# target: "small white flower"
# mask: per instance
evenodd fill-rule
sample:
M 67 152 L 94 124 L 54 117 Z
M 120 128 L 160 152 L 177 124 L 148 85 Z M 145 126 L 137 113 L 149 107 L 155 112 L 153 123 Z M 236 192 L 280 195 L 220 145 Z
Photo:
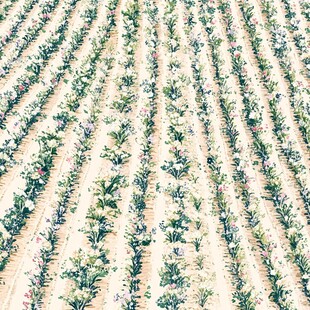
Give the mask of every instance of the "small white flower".
M 26 200 L 25 205 L 25 206 L 29 211 L 33 211 L 34 209 L 34 202 L 30 200 Z
M 103 264 L 103 262 L 99 259 L 96 260 L 94 265 L 99 267 L 100 266 L 104 265 Z
M 57 142 L 54 140 L 49 140 L 47 143 L 47 144 L 49 148 L 53 148 L 57 146 Z
M 272 276 L 275 276 L 276 274 L 275 270 L 273 268 L 270 272 L 271 277 Z
M 174 168 L 177 170 L 181 170 L 183 166 L 181 165 L 183 164 L 174 164 Z
M 255 112 L 252 111 L 249 115 L 249 119 L 255 119 L 256 115 L 255 116 Z
M 231 249 L 234 248 L 236 247 L 236 244 L 232 242 L 227 246 Z
M 234 159 L 240 158 L 240 154 L 239 153 L 235 153 L 233 157 L 236 158 Z

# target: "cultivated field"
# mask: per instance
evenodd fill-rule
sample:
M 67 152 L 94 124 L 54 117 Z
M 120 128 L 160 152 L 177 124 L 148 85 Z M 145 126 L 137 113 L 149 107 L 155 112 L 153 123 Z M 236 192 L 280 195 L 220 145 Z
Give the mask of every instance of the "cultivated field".
M 268 309 L 295 310 L 310 309 L 310 70 L 310 0 L 10 0 L 0 2 L 0 308 L 13 310 L 36 309 L 60 310 L 65 309 L 147 309 L 191 310 Z

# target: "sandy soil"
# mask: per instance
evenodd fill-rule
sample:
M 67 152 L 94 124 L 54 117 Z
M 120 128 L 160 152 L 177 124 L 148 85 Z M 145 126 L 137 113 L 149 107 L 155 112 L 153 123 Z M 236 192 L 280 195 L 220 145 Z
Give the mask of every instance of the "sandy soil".
M 199 310 L 196 295 L 202 282 L 215 293 L 208 300 L 206 309 L 237 309 L 231 298 L 236 290 L 229 267 L 232 261 L 222 234 L 223 229 L 219 219 L 219 211 L 214 203 L 213 183 L 206 163 L 207 155 L 206 138 L 198 116 L 199 108 L 195 100 L 195 91 L 193 84 L 189 38 L 184 29 L 184 15 L 186 11 L 183 1 L 179 1 L 174 12 L 178 14 L 177 33 L 180 37 L 181 49 L 176 53 L 181 62 L 181 73 L 191 81 L 183 93 L 183 100 L 187 101 L 189 106 L 184 118 L 186 125 L 191 127 L 195 134 L 187 136 L 183 145 L 188 151 L 192 164 L 190 172 L 199 179 L 195 182 L 190 174 L 181 179 L 189 186 L 195 196 L 203 198 L 202 209 L 198 214 L 190 204 L 185 213 L 190 217 L 202 219 L 201 231 L 205 233 L 200 251 L 196 252 L 191 242 L 198 231 L 192 221 L 186 235 L 186 271 L 191 287 L 186 291 L 187 299 L 181 309 Z M 100 157 L 103 146 L 113 147 L 113 140 L 108 134 L 111 127 L 104 122 L 105 116 L 122 115 L 111 108 L 112 101 L 118 98 L 117 79 L 123 72 L 121 60 L 124 56 L 123 44 L 124 22 L 123 10 L 128 1 L 120 1 L 116 13 L 116 26 L 108 45 L 115 57 L 114 65 L 106 82 L 101 101 L 101 112 L 91 148 L 87 153 L 89 159 L 84 163 L 70 200 L 70 206 L 75 207 L 75 212 L 68 210 L 66 217 L 57 234 L 59 238 L 54 257 L 48 268 L 49 276 L 41 309 L 71 309 L 60 297 L 66 295 L 71 287 L 69 281 L 60 276 L 77 248 L 90 249 L 82 229 L 85 224 L 87 211 L 94 202 L 94 182 L 98 176 L 106 176 L 111 169 L 111 162 Z M 168 39 L 166 26 L 163 21 L 165 10 L 165 1 L 155 1 L 158 10 L 159 22 L 157 30 L 159 37 L 158 57 L 159 65 L 157 111 L 152 155 L 154 164 L 150 178 L 145 219 L 148 231 L 156 227 L 153 240 L 144 252 L 140 288 L 139 309 L 160 309 L 156 302 L 166 289 L 160 286 L 160 270 L 164 263 L 163 259 L 169 248 L 159 224 L 167 219 L 167 210 L 174 207 L 166 193 L 156 191 L 157 183 L 164 187 L 177 181 L 160 167 L 171 157 L 169 153 L 168 134 L 170 122 L 166 109 L 167 101 L 162 90 L 171 75 L 168 68 L 169 58 L 165 44 Z M 289 298 L 298 310 L 309 309 L 309 302 L 302 289 L 300 272 L 288 257 L 290 246 L 273 205 L 265 189 L 266 179 L 255 161 L 259 159 L 254 153 L 253 140 L 243 116 L 244 108 L 237 78 L 232 73 L 231 58 L 223 18 L 217 9 L 215 14 L 217 30 L 223 39 L 221 56 L 225 61 L 225 74 L 229 75 L 228 84 L 231 90 L 230 99 L 235 101 L 235 124 L 240 134 L 238 143 L 244 147 L 241 156 L 248 163 L 247 171 L 252 181 L 250 185 L 258 202 L 263 230 L 277 245 L 273 252 L 277 259 L 277 264 L 285 278 L 285 286 L 292 291 Z M 32 259 L 37 247 L 36 236 L 44 229 L 46 218 L 51 216 L 57 196 L 58 182 L 69 168 L 66 160 L 71 153 L 78 138 L 74 130 L 85 115 L 83 111 L 91 105 L 91 97 L 89 93 L 75 114 L 77 118 L 65 132 L 64 144 L 60 147 L 46 188 L 38 200 L 35 211 L 31 214 L 16 241 L 17 249 L 12 255 L 4 271 L 0 271 L 0 279 L 6 283 L 0 286 L 0 308 L 11 310 L 21 309 L 28 281 L 25 273 L 34 267 Z M 234 178 L 233 154 L 225 132 L 225 120 L 216 94 L 218 90 L 207 35 L 198 19 L 198 5 L 196 0 L 196 6 L 192 8 L 193 17 L 197 22 L 191 35 L 201 35 L 204 46 L 199 54 L 200 60 L 204 65 L 203 72 L 215 94 L 210 101 L 213 111 L 212 124 L 222 168 L 228 179 L 227 195 L 231 209 L 238 217 L 236 224 L 239 228 L 246 267 L 248 284 L 254 287 L 262 301 L 255 309 L 277 309 L 275 303 L 268 297 L 272 290 L 266 267 L 262 263 L 261 250 L 248 223 L 244 206 L 238 195 L 238 183 Z M 13 192 L 24 184 L 21 174 L 26 164 L 32 161 L 32 155 L 38 152 L 39 147 L 35 139 L 51 125 L 53 116 L 59 109 L 58 104 L 64 100 L 72 85 L 72 72 L 79 67 L 91 48 L 89 41 L 104 22 L 107 14 L 106 3 L 100 1 L 98 15 L 71 65 L 42 110 L 43 114 L 32 127 L 13 157 L 18 161 L 0 180 L 0 219 L 4 218 L 5 210 L 12 206 Z M 298 186 L 280 150 L 280 146 L 271 129 L 273 125 L 268 104 L 266 91 L 260 79 L 260 72 L 251 47 L 237 0 L 232 0 L 231 5 L 234 22 L 238 28 L 238 42 L 242 47 L 248 75 L 251 79 L 251 86 L 258 97 L 262 106 L 264 127 L 268 129 L 264 134 L 264 140 L 272 145 L 272 160 L 276 165 L 283 187 L 293 205 L 296 218 L 303 226 L 301 232 L 309 244 L 303 251 L 309 253 L 310 228 L 307 222 Z M 121 310 L 121 305 L 114 301 L 115 294 L 124 292 L 125 269 L 129 256 L 125 232 L 129 222 L 128 207 L 134 187 L 121 188 L 120 215 L 115 220 L 113 233 L 109 234 L 105 242 L 110 262 L 108 275 L 98 283 L 99 291 L 89 309 Z M 141 83 L 148 75 L 146 68 L 147 47 L 145 43 L 147 22 L 144 10 L 143 0 L 139 0 L 141 11 L 135 68 L 137 79 L 133 89 L 138 95 L 131 112 L 127 114 L 135 131 L 123 148 L 131 154 L 130 160 L 121 168 L 130 185 L 139 166 L 140 141 L 142 136 L 142 126 L 138 114 L 144 106 Z M 284 97 L 279 107 L 290 129 L 289 133 L 307 168 L 306 175 L 308 188 L 310 188 L 310 158 L 308 149 L 300 134 L 290 103 L 288 85 L 277 60 L 273 55 L 270 36 L 267 30 L 260 27 L 264 51 L 273 66 L 272 75 Z M 75 29 L 81 26 L 80 14 L 89 0 L 80 0 L 70 17 L 66 40 L 43 68 L 39 83 L 35 83 L 8 115 L 5 128 L 1 129 L 0 146 L 6 140 L 18 117 L 44 87 L 42 80 L 49 80 L 51 73 L 61 61 L 61 54 Z M 28 62 L 27 57 L 34 54 L 38 46 L 47 39 L 61 17 L 64 9 L 60 3 L 45 27 L 14 64 L 10 73 L 0 81 L 1 93 L 12 88 Z M 302 72 L 301 56 L 298 52 L 290 35 L 290 57 L 298 78 L 305 86 L 309 82 Z M 281 0 L 276 0 L 277 18 L 280 25 L 288 25 Z M 31 19 L 37 17 L 37 4 L 24 21 L 17 35 L 22 36 L 26 27 L 32 23 Z M 249 0 L 255 7 L 255 15 L 263 26 L 266 22 L 258 0 Z M 304 34 L 309 25 L 301 14 L 298 0 L 293 0 Z M 204 268 L 200 272 L 195 264 L 198 254 L 204 256 Z M 10 8 L 9 16 L 13 16 L 24 1 L 20 0 Z M 5 54 L 9 54 L 16 44 L 16 38 L 4 47 Z M 0 22 L 0 35 L 8 28 L 8 22 Z M 150 299 L 145 296 L 148 289 L 151 293 Z M 305 101 L 309 100 L 308 95 L 304 94 Z M 106 49 L 101 56 L 110 52 Z

